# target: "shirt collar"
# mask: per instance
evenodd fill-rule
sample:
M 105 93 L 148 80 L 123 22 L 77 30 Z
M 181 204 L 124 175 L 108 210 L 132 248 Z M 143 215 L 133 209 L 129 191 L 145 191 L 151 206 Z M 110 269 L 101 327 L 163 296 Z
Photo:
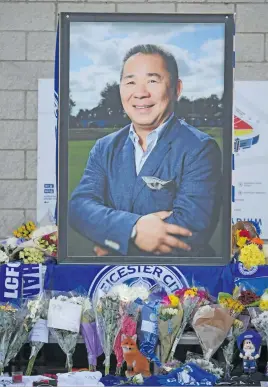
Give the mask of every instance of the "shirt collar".
M 155 137 L 156 135 L 156 139 L 158 139 L 160 135 L 172 119 L 174 116 L 174 111 L 170 116 L 167 121 L 166 121 L 151 132 L 149 133 L 148 137 Z M 129 136 L 131 140 L 133 143 L 134 144 L 138 142 L 139 142 L 139 138 L 135 131 L 133 124 L 134 123 L 131 123 L 129 132 Z

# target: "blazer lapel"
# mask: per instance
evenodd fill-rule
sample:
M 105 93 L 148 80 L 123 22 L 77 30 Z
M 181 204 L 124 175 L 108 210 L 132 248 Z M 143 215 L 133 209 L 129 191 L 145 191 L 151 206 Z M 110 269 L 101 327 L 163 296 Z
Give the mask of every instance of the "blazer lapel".
M 118 154 L 115 173 L 116 179 L 116 186 L 112 194 L 114 201 L 115 199 L 116 208 L 120 208 L 120 210 L 128 211 L 130 212 L 132 205 L 132 196 L 137 177 L 135 163 L 134 146 L 130 138 L 127 137 L 122 149 Z
M 132 198 L 132 207 L 138 196 L 146 184 L 141 177 L 145 176 L 153 176 L 157 171 L 159 167 L 163 161 L 167 152 L 170 150 L 173 139 L 177 136 L 176 131 L 172 130 L 176 124 L 177 120 L 175 116 L 171 121 L 168 126 L 158 140 L 156 145 L 144 164 L 137 178 Z

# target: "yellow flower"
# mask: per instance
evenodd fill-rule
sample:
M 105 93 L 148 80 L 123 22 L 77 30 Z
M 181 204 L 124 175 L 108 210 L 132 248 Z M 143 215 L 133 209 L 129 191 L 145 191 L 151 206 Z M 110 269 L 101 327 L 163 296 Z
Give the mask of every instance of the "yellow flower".
M 173 307 L 177 307 L 179 305 L 180 301 L 178 297 L 172 294 L 168 296 L 168 297 L 170 301 L 171 306 Z
M 250 245 L 245 245 L 241 250 L 239 258 L 239 261 L 243 263 L 244 267 L 247 269 L 249 269 L 254 266 L 263 265 L 265 264 L 265 256 L 262 250 L 260 250 L 258 246 L 254 244 L 248 244 Z
M 267 311 L 268 309 L 268 300 L 260 300 L 260 302 L 259 306 L 262 311 Z
M 187 289 L 184 293 L 184 296 L 187 297 L 195 297 L 197 294 L 197 288 L 189 288 L 191 289 Z
M 245 246 L 246 243 L 248 239 L 247 237 L 239 237 L 239 239 L 237 241 L 237 246 L 241 248 L 244 246 Z
M 235 319 L 233 324 L 235 328 L 239 328 L 242 329 L 243 327 L 243 322 L 241 320 Z

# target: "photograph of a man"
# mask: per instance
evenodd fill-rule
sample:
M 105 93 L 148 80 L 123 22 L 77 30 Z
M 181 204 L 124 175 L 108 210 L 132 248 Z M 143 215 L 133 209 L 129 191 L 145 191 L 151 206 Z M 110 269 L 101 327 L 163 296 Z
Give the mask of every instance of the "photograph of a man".
M 174 107 L 182 91 L 182 82 L 179 77 L 178 65 L 172 53 L 154 44 L 145 44 L 132 47 L 125 56 L 122 65 L 120 81 L 120 95 L 124 110 L 131 121 L 131 124 L 98 140 L 90 152 L 86 167 L 80 182 L 71 195 L 68 217 L 70 226 L 80 234 L 95 243 L 95 253 L 100 256 L 106 255 L 141 256 L 145 255 L 178 256 L 216 256 L 209 244 L 218 222 L 221 205 L 221 151 L 215 140 L 207 134 L 189 125 L 175 114 Z

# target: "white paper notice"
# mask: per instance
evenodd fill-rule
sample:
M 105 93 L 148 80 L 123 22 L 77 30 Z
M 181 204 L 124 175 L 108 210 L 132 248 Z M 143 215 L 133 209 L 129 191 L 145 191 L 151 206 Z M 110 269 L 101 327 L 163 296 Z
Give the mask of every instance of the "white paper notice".
M 48 329 L 47 324 L 47 320 L 41 319 L 39 319 L 35 324 L 32 331 L 30 335 L 30 340 L 33 341 L 39 342 L 48 343 L 49 330 Z
M 141 330 L 146 332 L 153 333 L 155 332 L 155 327 L 154 323 L 149 321 L 143 320 L 142 323 Z
M 67 330 L 73 332 L 79 332 L 82 309 L 82 305 L 75 304 L 69 301 L 62 301 L 55 299 L 51 299 L 49 304 L 48 317 L 48 322 L 47 326 L 50 328 L 54 328 Z

